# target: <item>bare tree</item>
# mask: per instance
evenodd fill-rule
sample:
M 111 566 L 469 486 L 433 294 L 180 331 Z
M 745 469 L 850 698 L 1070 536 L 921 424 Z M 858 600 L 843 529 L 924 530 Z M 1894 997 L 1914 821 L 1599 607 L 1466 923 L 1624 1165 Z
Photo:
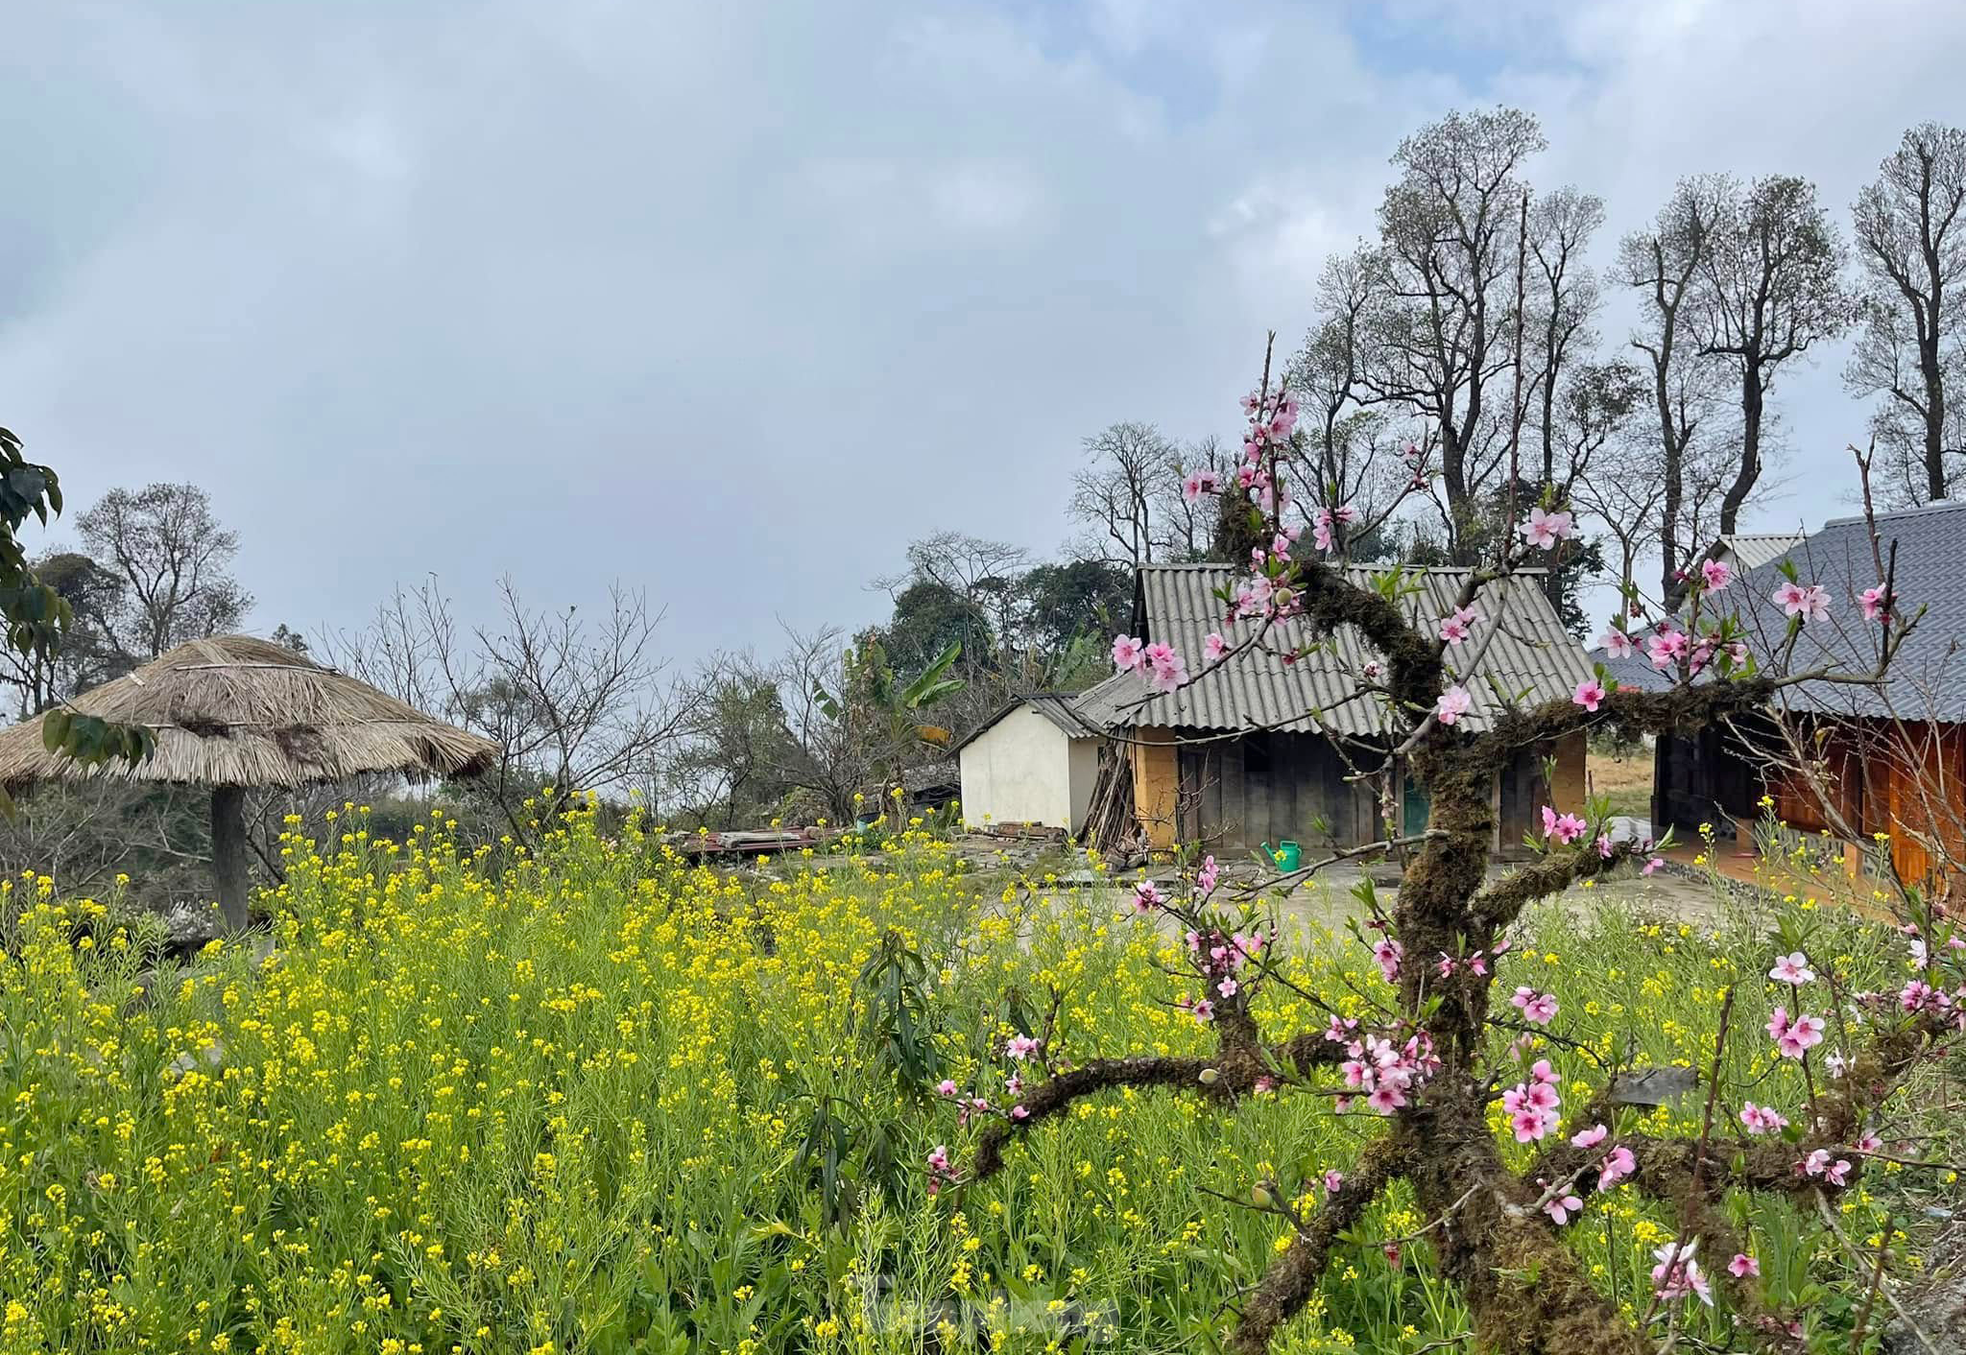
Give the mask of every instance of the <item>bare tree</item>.
M 1632 363 L 1617 359 L 1579 364 L 1562 383 L 1557 399 L 1548 403 L 1541 437 L 1544 447 L 1544 483 L 1554 488 L 1558 500 L 1567 500 L 1576 484 L 1592 472 L 1602 454 L 1613 444 L 1624 440 L 1647 395 L 1645 378 Z
M 725 829 L 761 821 L 789 787 L 782 770 L 791 760 L 778 677 L 748 653 L 721 653 L 704 662 L 688 685 L 681 740 L 663 763 L 667 804 L 693 812 L 695 825 Z
M 1815 342 L 1841 334 L 1850 321 L 1851 303 L 1841 278 L 1844 253 L 1837 229 L 1817 201 L 1814 185 L 1798 177 L 1777 175 L 1757 179 L 1744 193 L 1729 180 L 1697 279 L 1699 301 L 1694 316 L 1702 352 L 1729 363 L 1738 380 L 1742 425 L 1737 473 L 1723 498 L 1718 527 L 1723 534 L 1737 531 L 1739 514 L 1762 474 L 1767 395 L 1782 365 L 1805 352 Z
M 432 578 L 412 591 L 397 590 L 362 631 L 338 636 L 326 648 L 330 662 L 418 708 L 434 711 L 499 743 L 503 755 L 486 785 L 515 829 L 524 827 L 516 802 L 550 785 L 545 809 L 557 813 L 580 791 L 623 792 L 652 782 L 662 753 L 683 729 L 686 709 L 668 683 L 655 640 L 660 614 L 650 612 L 642 593 L 611 587 L 607 611 L 591 625 L 572 607 L 553 614 L 530 609 L 507 578 L 498 585 L 499 623 L 467 631 L 456 622 L 451 603 Z
M 1014 578 L 1030 566 L 1030 553 L 1027 548 L 946 529 L 910 542 L 905 551 L 909 572 L 880 581 L 880 586 L 892 589 L 917 580 L 928 580 L 974 600 L 992 579 Z
M 1739 471 L 1734 439 L 1718 436 L 1696 442 L 1685 460 L 1683 470 L 1683 490 L 1678 518 L 1685 541 L 1705 543 L 1699 551 L 1688 551 L 1675 599 L 1683 601 L 1684 589 L 1698 572 L 1695 562 L 1715 547 L 1723 531 L 1721 524 L 1726 497 L 1733 486 Z M 1770 482 L 1760 481 L 1748 501 L 1752 505 Z
M 1188 563 L 1205 558 L 1212 540 L 1217 514 L 1212 500 L 1184 495 L 1180 478 L 1200 471 L 1214 475 L 1219 483 L 1234 474 L 1234 459 L 1218 438 L 1211 435 L 1177 448 L 1175 468 L 1178 474 L 1163 478 L 1151 503 L 1154 521 L 1152 545 L 1160 560 Z
M 84 550 L 99 564 L 124 578 L 127 585 L 110 633 L 127 657 L 140 663 L 186 641 L 236 629 L 253 600 L 229 572 L 239 543 L 237 534 L 218 524 L 207 493 L 194 484 L 159 482 L 135 491 L 114 488 L 76 522 Z
M 1155 507 L 1181 456 L 1178 450 L 1154 425 L 1122 421 L 1083 441 L 1088 464 L 1075 473 L 1067 513 L 1086 527 L 1096 557 L 1133 568 L 1155 558 Z
M 115 889 L 120 874 L 138 903 L 159 907 L 188 897 L 209 900 L 210 860 L 209 816 L 203 798 L 181 787 L 129 782 L 121 778 L 106 777 L 41 786 L 24 812 L 0 818 L 0 870 L 14 877 L 27 868 L 53 877 L 63 895 L 102 896 Z
M 1568 186 L 1535 201 L 1531 209 L 1527 245 L 1531 261 L 1525 360 L 1524 396 L 1539 409 L 1535 422 L 1541 446 L 1541 484 L 1557 487 L 1560 501 L 1580 470 L 1573 457 L 1567 471 L 1559 458 L 1562 431 L 1558 403 L 1579 393 L 1577 388 L 1566 389 L 1562 378 L 1574 362 L 1595 345 L 1597 337 L 1592 325 L 1601 298 L 1596 276 L 1583 257 L 1605 216 L 1602 200 Z M 1577 406 L 1572 405 L 1568 427 L 1576 429 Z
M 831 823 L 851 824 L 861 809 L 876 817 L 891 809 L 886 792 L 900 788 L 905 770 L 926 755 L 944 756 L 948 740 L 947 729 L 926 722 L 927 712 L 964 687 L 963 679 L 949 675 L 957 653 L 953 645 L 916 673 L 896 673 L 876 637 L 870 634 L 847 646 L 840 631 L 829 628 L 803 634 L 786 627 L 788 648 L 774 671 L 785 737 L 773 743 L 783 760 L 776 768 L 787 784 L 810 792 L 826 807 Z M 880 796 L 879 805 L 865 805 L 859 796 L 872 790 Z
M 1628 597 L 1634 587 L 1636 562 L 1658 537 L 1664 494 L 1660 446 L 1650 438 L 1636 434 L 1631 425 L 1646 399 L 1646 379 L 1633 364 L 1618 360 L 1581 365 L 1565 383 L 1560 398 L 1548 405 L 1543 433 L 1548 480 L 1563 498 L 1596 517 L 1618 545 L 1620 597 Z
M 1011 634 L 1015 623 L 1017 582 L 1032 565 L 1029 549 L 948 529 L 911 541 L 906 548 L 907 570 L 875 581 L 896 599 L 911 586 L 926 582 L 971 605 L 989 619 L 993 634 L 998 640 Z M 985 656 L 979 652 L 972 656 L 979 661 Z
M 1621 242 L 1616 274 L 1618 281 L 1643 293 L 1644 317 L 1629 340 L 1648 360 L 1661 454 L 1656 463 L 1661 482 L 1659 525 L 1661 596 L 1668 609 L 1675 608 L 1683 590 L 1682 569 L 1691 553 L 1704 548 L 1697 537 L 1682 535 L 1686 489 L 1686 464 L 1694 439 L 1705 424 L 1713 408 L 1716 368 L 1700 351 L 1694 324 L 1696 284 L 1714 243 L 1714 235 L 1727 183 L 1714 175 L 1682 179 L 1651 227 L 1628 236 Z
M 1664 491 L 1661 448 L 1648 438 L 1633 437 L 1613 442 L 1576 482 L 1572 492 L 1577 507 L 1594 517 L 1616 545 L 1620 619 L 1629 614 L 1629 599 L 1637 589 L 1636 567 L 1660 539 Z
M 1860 335 L 1845 374 L 1846 387 L 1858 397 L 1884 396 L 1874 418 L 1874 430 L 1897 463 L 1907 494 L 1915 503 L 1948 498 L 1950 479 L 1947 457 L 1966 455 L 1966 417 L 1947 394 L 1966 383 L 1966 304 L 1954 291 L 1966 283 L 1966 130 L 1927 122 L 1907 131 L 1898 149 L 1882 162 L 1878 178 L 1862 190 L 1853 209 L 1856 256 L 1864 275 Z
M 1396 423 L 1400 412 L 1413 413 L 1410 404 L 1383 400 L 1368 383 L 1367 372 L 1388 360 L 1377 346 L 1385 337 L 1383 310 L 1388 304 L 1391 281 L 1382 251 L 1363 243 L 1349 253 L 1328 260 L 1321 273 L 1316 296 L 1319 317 L 1290 366 L 1287 379 L 1291 388 L 1299 393 L 1309 417 L 1300 427 L 1300 436 L 1308 438 L 1315 456 L 1310 459 L 1318 479 L 1316 503 L 1361 505 L 1367 517 L 1376 516 L 1373 505 L 1406 488 L 1397 482 L 1407 471 L 1396 463 L 1392 447 L 1401 440 Z
M 1521 207 L 1529 189 L 1517 175 L 1523 161 L 1546 146 L 1536 118 L 1507 108 L 1472 114 L 1455 113 L 1403 141 L 1392 159 L 1401 177 L 1387 189 L 1379 214 L 1386 282 L 1384 304 L 1372 308 L 1375 333 L 1365 379 L 1374 400 L 1401 404 L 1436 428 L 1451 549 L 1460 554 L 1459 538 L 1477 511 L 1480 492 L 1501 463 L 1497 429 L 1506 434 L 1509 419 L 1496 420 L 1488 385 L 1510 365 L 1518 315 L 1514 301 Z
M 880 784 L 897 754 L 887 722 L 874 720 L 863 704 L 853 699 L 854 675 L 844 632 L 830 627 L 803 633 L 786 628 L 787 649 L 772 672 L 778 690 L 788 739 L 781 749 L 777 771 L 792 785 L 809 792 L 823 804 L 832 824 L 850 826 L 856 817 L 856 795 Z

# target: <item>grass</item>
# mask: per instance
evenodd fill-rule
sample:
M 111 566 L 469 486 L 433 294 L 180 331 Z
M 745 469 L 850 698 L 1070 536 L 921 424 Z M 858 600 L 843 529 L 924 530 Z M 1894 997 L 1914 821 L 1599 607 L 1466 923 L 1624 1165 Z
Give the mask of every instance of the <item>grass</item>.
M 1586 775 L 1591 793 L 1607 796 L 1611 803 L 1611 814 L 1649 820 L 1652 814 L 1654 764 L 1651 750 L 1641 747 L 1623 750 L 1602 749 L 1593 746 L 1587 752 Z
M 156 940 L 113 900 L 58 901 L 44 881 L 5 882 L 8 956 L 0 966 L 0 1206 L 13 1224 L 0 1251 L 0 1350 L 349 1352 L 870 1352 L 1070 1349 L 1068 1338 L 1128 1351 L 1200 1350 L 1223 1329 L 1222 1309 L 1288 1239 L 1276 1217 L 1222 1203 L 1270 1175 L 1308 1203 L 1327 1168 L 1347 1168 L 1377 1123 L 1315 1096 L 1263 1095 L 1227 1116 L 1184 1099 L 1124 1094 L 1086 1103 L 1010 1148 L 1007 1170 L 984 1186 L 930 1195 L 922 1163 L 938 1143 L 959 1163 L 974 1132 L 915 1081 L 950 1076 L 969 1092 L 1004 1098 L 1005 1038 L 1056 1005 L 1056 1045 L 1068 1056 L 1204 1050 L 1207 1032 L 1172 1007 L 1164 937 L 1035 879 L 982 886 L 937 842 L 919 841 L 821 873 L 794 861 L 734 875 L 689 867 L 631 828 L 610 840 L 576 814 L 533 856 L 462 855 L 436 819 L 399 844 L 373 840 L 352 808 L 321 843 L 292 840 L 271 958 L 223 945 L 143 986 Z M 1729 1072 L 1799 1119 L 1805 1086 L 1755 1035 L 1768 1007 L 1766 920 L 1735 916 L 1715 933 L 1607 912 L 1584 923 L 1553 913 L 1523 929 L 1498 978 L 1556 992 L 1568 1047 L 1545 1046 L 1575 1104 L 1596 1084 L 1595 1060 L 1632 1047 L 1641 1063 L 1706 1063 L 1722 989 L 1741 984 Z M 1398 1191 L 1373 1212 L 1288 1338 L 1287 1350 L 1409 1352 L 1466 1330 L 1468 1316 L 1414 1243 L 1395 1265 L 1373 1244 L 1424 1225 Z M 1864 1279 L 1826 1250 L 1817 1221 L 1779 1202 L 1738 1201 L 1773 1296 L 1802 1306 L 1818 1347 L 1843 1349 Z M 1650 1252 L 1676 1222 L 1625 1185 L 1594 1199 L 1567 1235 L 1626 1307 L 1645 1307 Z M 1892 937 L 1815 911 L 1793 921 L 1851 983 L 1881 983 L 1903 965 Z M 1378 970 L 1349 939 L 1318 935 L 1288 960 L 1290 978 L 1361 1014 Z M 1846 1193 L 1845 1227 L 1863 1239 L 1957 1185 L 1881 1176 Z M 1274 986 L 1258 1002 L 1266 1032 L 1282 1037 L 1315 1016 Z M 1644 1115 L 1648 1129 L 1693 1128 L 1693 1104 Z M 1724 1315 L 1693 1309 L 1688 1328 L 1722 1340 Z

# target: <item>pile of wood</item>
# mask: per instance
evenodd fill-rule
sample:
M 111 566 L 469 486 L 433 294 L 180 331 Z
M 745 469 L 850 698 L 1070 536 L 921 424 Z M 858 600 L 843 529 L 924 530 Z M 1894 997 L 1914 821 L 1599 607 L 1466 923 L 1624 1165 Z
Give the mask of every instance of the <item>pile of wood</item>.
M 684 834 L 672 844 L 681 855 L 703 858 L 734 858 L 785 853 L 820 844 L 821 837 L 811 829 Z
M 1058 826 L 1029 823 L 993 823 L 979 830 L 971 831 L 986 837 L 1003 840 L 1046 842 L 1062 842 L 1066 836 L 1066 831 Z
M 1102 751 L 1100 771 L 1093 788 L 1084 835 L 1087 845 L 1109 853 L 1118 850 L 1130 850 L 1145 838 L 1136 816 L 1131 761 L 1125 745 L 1113 742 Z

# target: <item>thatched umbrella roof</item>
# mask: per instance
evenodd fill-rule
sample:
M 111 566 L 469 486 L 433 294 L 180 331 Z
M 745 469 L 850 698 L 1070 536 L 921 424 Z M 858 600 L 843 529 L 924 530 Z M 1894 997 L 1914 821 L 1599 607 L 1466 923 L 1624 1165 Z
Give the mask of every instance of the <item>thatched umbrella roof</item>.
M 228 636 L 190 641 L 115 681 L 78 696 L 69 704 L 75 712 L 149 728 L 155 739 L 155 755 L 136 766 L 112 761 L 95 774 L 214 787 L 291 787 L 371 773 L 443 776 L 474 775 L 493 765 L 500 751 L 492 741 L 434 719 L 350 676 L 333 671 L 283 646 L 252 637 Z M 39 717 L 0 732 L 0 784 L 13 791 L 45 779 L 78 779 L 93 772 L 45 749 Z
M 41 716 L 0 732 L 0 785 L 19 791 L 47 779 L 82 779 L 94 775 L 212 787 L 214 794 L 214 843 L 221 898 L 229 918 L 244 921 L 243 790 L 250 787 L 294 787 L 369 773 L 398 773 L 415 777 L 476 775 L 495 764 L 501 749 L 489 740 L 437 720 L 354 678 L 331 670 L 281 645 L 245 636 L 224 636 L 182 644 L 128 675 L 72 699 L 74 712 L 151 730 L 155 755 L 136 765 L 114 762 L 92 769 L 44 748 Z

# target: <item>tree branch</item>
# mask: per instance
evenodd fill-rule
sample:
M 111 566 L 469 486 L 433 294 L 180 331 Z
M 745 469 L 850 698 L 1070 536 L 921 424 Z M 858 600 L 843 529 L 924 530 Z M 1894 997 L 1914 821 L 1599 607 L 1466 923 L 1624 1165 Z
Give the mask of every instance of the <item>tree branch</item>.
M 1246 1304 L 1227 1349 L 1235 1355 L 1263 1355 L 1277 1329 L 1304 1307 L 1329 1263 L 1330 1254 L 1341 1233 L 1355 1226 L 1371 1203 L 1404 1168 L 1411 1151 L 1403 1137 L 1388 1132 L 1369 1145 L 1339 1191 L 1329 1196 L 1313 1217 L 1299 1227 L 1288 1248 L 1272 1260 L 1262 1280 Z

